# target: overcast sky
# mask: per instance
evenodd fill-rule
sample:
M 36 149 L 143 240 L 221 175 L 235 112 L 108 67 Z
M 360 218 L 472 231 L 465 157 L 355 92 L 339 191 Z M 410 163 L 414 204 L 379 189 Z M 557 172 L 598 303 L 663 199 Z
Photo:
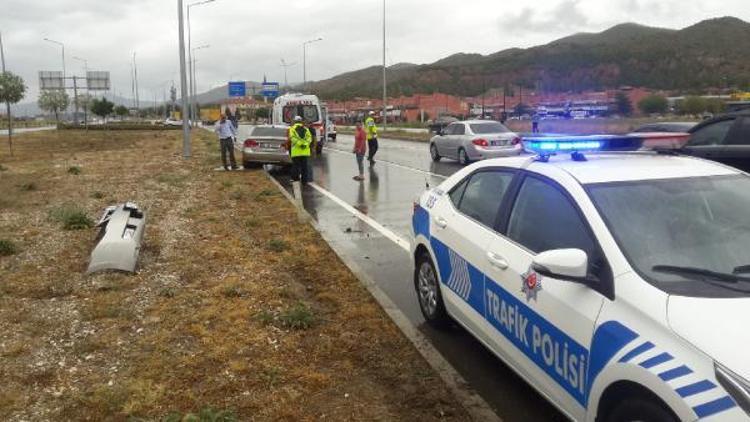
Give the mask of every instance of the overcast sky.
M 260 81 L 266 74 L 269 80 L 283 82 L 284 74 L 280 59 L 297 64 L 288 68 L 289 83 L 302 81 L 302 41 L 323 37 L 323 41 L 308 46 L 307 75 L 310 80 L 325 79 L 340 73 L 382 63 L 382 0 L 298 0 L 290 1 L 218 0 L 212 3 L 191 8 L 192 46 L 211 45 L 197 52 L 198 87 L 203 91 L 232 79 Z M 634 22 L 652 26 L 681 28 L 711 17 L 734 16 L 750 22 L 750 8 L 745 0 L 542 0 L 529 1 L 468 0 L 461 2 L 453 0 L 387 0 L 387 65 L 403 62 L 428 63 L 458 52 L 489 54 L 506 48 L 538 45 L 577 32 L 598 32 L 621 22 Z M 64 43 L 67 74 L 83 75 L 83 62 L 72 57 L 87 58 L 89 70 L 110 70 L 114 89 L 118 95 L 130 96 L 132 54 L 136 51 L 141 99 L 161 98 L 163 89 L 174 81 L 179 86 L 177 0 L 0 0 L 0 29 L 2 33 L 8 70 L 20 74 L 30 88 L 24 102 L 37 101 L 38 70 L 62 70 L 60 46 L 42 40 L 47 37 Z

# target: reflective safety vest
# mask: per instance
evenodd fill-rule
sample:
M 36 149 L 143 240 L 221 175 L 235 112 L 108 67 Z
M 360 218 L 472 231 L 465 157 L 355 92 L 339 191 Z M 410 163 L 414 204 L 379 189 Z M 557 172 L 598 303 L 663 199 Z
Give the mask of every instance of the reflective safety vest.
M 370 140 L 374 138 L 377 138 L 377 129 L 374 118 L 372 117 L 368 117 L 365 121 L 365 127 L 367 135 L 367 139 Z
M 310 146 L 312 142 L 312 135 L 309 129 L 299 122 L 290 127 L 288 132 L 291 146 L 291 157 L 309 156 L 311 155 Z M 304 138 L 299 135 L 296 130 L 301 127 L 304 131 Z

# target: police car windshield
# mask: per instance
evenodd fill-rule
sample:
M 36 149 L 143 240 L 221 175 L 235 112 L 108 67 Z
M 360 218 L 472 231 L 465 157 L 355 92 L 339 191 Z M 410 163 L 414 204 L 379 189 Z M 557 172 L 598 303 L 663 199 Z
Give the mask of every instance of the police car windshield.
M 636 271 L 648 280 L 671 293 L 700 295 L 708 289 L 719 289 L 723 287 L 709 285 L 683 271 L 659 271 L 660 267 L 673 267 L 696 268 L 718 273 L 731 274 L 737 269 L 750 263 L 750 176 L 737 175 L 597 184 L 588 186 L 588 191 L 622 250 Z M 748 291 L 746 284 L 742 290 Z
M 499 123 L 495 122 L 488 122 L 486 123 L 478 123 L 470 124 L 471 131 L 475 134 L 486 134 L 505 133 L 510 131 L 505 126 Z

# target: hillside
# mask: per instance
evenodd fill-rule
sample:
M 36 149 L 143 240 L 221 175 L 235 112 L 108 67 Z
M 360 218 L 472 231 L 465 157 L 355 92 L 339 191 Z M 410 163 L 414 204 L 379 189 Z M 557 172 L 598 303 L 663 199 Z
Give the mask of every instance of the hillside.
M 699 90 L 704 88 L 731 85 L 750 86 L 750 24 L 737 18 L 725 17 L 703 21 L 681 30 L 648 27 L 632 23 L 620 24 L 599 33 L 579 33 L 539 46 L 526 49 L 510 49 L 487 55 L 458 53 L 426 65 L 393 66 L 388 69 L 389 94 L 393 96 L 440 92 L 464 96 L 478 95 L 485 90 L 502 87 L 507 84 L 516 84 L 547 91 L 580 91 L 629 85 L 660 89 Z M 372 66 L 311 84 L 312 90 L 327 99 L 348 99 L 354 97 L 379 97 L 382 88 L 380 67 Z

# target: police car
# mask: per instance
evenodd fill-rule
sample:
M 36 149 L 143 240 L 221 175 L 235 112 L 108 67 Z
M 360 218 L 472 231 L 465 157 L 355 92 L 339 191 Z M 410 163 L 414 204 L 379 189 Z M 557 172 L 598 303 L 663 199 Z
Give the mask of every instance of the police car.
M 415 286 L 422 314 L 429 323 L 441 327 L 453 320 L 463 326 L 571 419 L 583 421 L 635 421 L 750 420 L 750 176 L 731 167 L 695 158 L 652 152 L 604 152 L 634 140 L 603 137 L 528 138 L 524 145 L 537 155 L 487 160 L 462 169 L 440 185 L 425 192 L 414 206 L 412 247 Z

